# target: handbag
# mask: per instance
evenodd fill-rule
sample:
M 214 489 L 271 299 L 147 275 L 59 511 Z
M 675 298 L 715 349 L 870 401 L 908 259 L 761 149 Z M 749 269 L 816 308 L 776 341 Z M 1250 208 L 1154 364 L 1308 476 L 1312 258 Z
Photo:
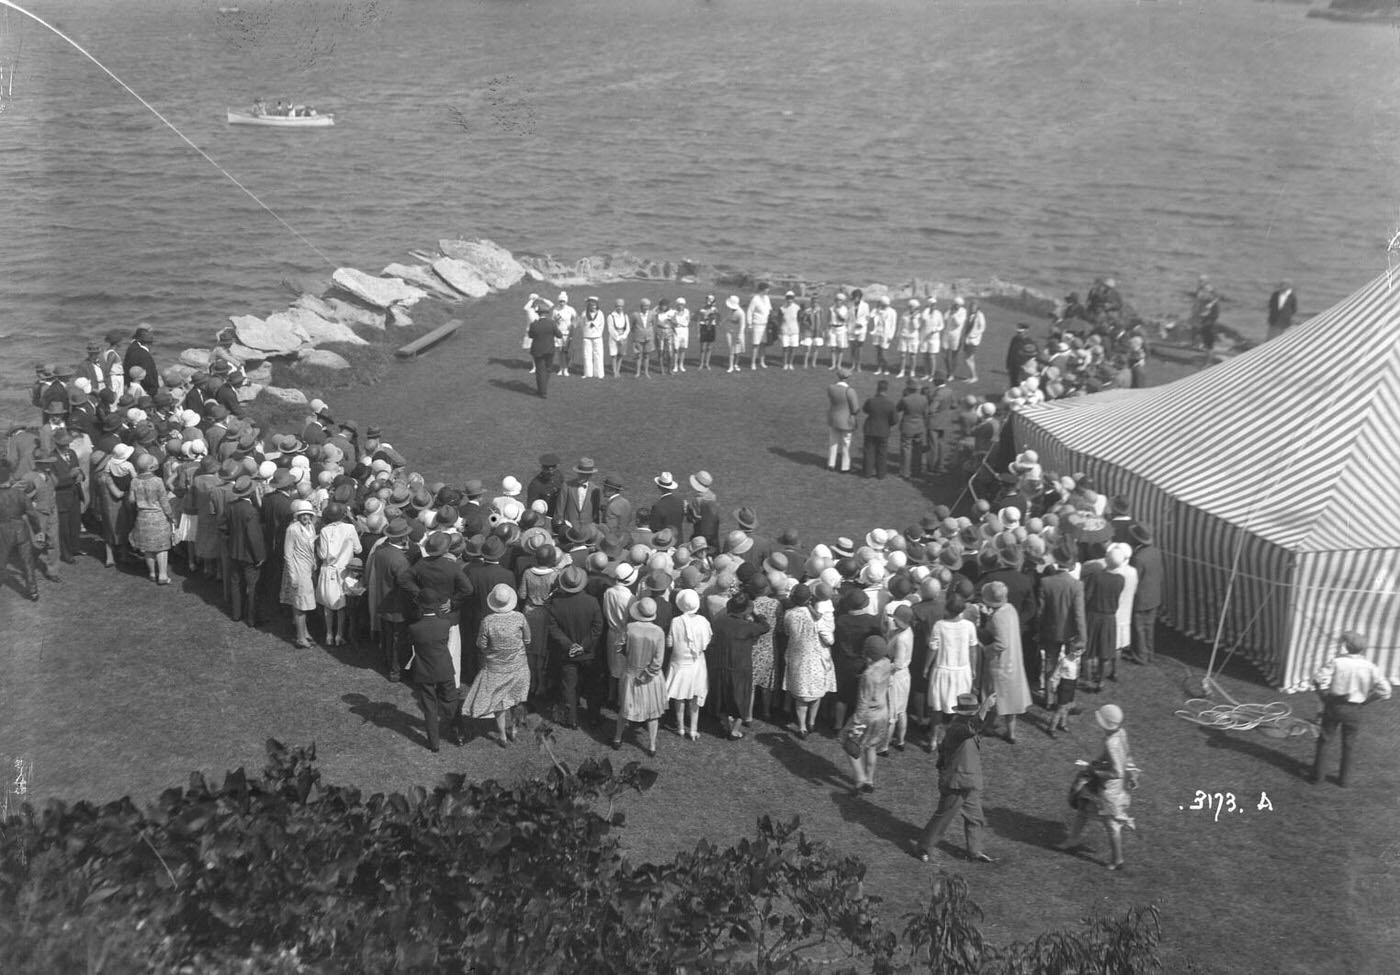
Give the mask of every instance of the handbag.
M 843 732 L 841 738 L 841 747 L 850 758 L 860 758 L 866 747 L 865 742 L 867 730 L 867 725 L 862 723 L 852 723 Z

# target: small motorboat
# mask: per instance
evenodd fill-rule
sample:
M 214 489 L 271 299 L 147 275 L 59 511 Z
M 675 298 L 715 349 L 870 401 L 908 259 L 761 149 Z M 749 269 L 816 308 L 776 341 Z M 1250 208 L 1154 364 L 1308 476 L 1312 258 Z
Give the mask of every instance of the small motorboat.
M 238 111 L 227 109 L 228 125 L 252 125 L 288 128 L 310 128 L 329 127 L 335 125 L 334 114 L 298 115 L 256 114 L 252 112 Z

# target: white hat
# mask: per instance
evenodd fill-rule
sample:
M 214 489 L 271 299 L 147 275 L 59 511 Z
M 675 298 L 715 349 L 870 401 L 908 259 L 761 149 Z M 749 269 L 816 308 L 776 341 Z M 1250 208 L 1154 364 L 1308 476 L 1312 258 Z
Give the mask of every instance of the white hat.
M 879 303 L 884 306 L 889 306 L 891 303 L 891 298 L 887 295 L 883 295 L 878 298 Z
M 263 480 L 270 480 L 277 471 L 277 467 L 274 462 L 265 460 L 259 466 L 257 477 Z
M 200 415 L 196 412 L 192 410 L 183 410 L 181 413 L 181 420 L 182 426 L 189 427 L 197 427 L 201 419 Z
M 517 497 L 522 491 L 522 486 L 520 481 L 513 476 L 507 475 L 502 481 L 502 490 L 504 495 L 510 497 Z
M 322 399 L 312 399 L 308 405 L 308 407 L 313 415 L 318 415 L 327 409 L 327 405 Z
M 726 307 L 732 310 L 739 310 L 741 306 L 740 298 L 736 295 L 731 295 L 726 301 Z
M 687 303 L 684 297 L 679 297 L 675 299 L 675 304 L 683 306 L 687 304 Z
M 909 308 L 913 309 L 915 308 L 919 308 L 921 305 L 920 301 L 916 298 L 911 297 L 907 303 Z
M 837 292 L 835 296 L 835 300 L 839 301 L 843 301 L 847 300 L 847 295 L 843 292 Z
M 556 300 L 561 301 L 568 301 L 569 297 L 567 292 L 561 291 L 558 295 Z
M 953 299 L 953 304 L 956 306 L 961 307 L 965 305 L 965 301 L 963 297 L 959 296 L 955 296 Z
M 789 290 L 785 292 L 785 298 L 791 298 L 795 297 L 795 292 Z

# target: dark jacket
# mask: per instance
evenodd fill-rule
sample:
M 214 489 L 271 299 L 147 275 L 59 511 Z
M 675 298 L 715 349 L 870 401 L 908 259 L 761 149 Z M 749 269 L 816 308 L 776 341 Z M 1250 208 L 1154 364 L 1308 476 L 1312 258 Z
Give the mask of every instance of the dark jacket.
M 897 410 L 899 417 L 899 431 L 902 437 L 922 437 L 926 435 L 927 428 L 926 417 L 929 406 L 929 400 L 919 392 L 905 394 L 898 403 Z
M 604 628 L 604 619 L 600 604 L 596 598 L 584 591 L 576 593 L 558 593 L 547 606 L 549 636 L 558 649 L 558 660 L 567 663 L 585 663 L 593 660 Z M 576 644 L 582 648 L 576 656 L 569 656 L 569 648 Z
M 131 382 L 131 374 L 134 367 L 139 366 L 145 370 L 145 375 L 140 383 L 148 394 L 154 396 L 160 386 L 160 377 L 156 367 L 154 358 L 148 347 L 139 341 L 133 340 L 127 348 L 123 360 L 123 368 L 127 383 Z
M 945 791 L 966 789 L 979 790 L 984 788 L 983 772 L 980 757 L 980 720 L 975 717 L 965 717 L 959 716 L 949 725 L 947 733 L 939 745 L 937 752 L 937 767 L 939 771 L 939 789 Z
M 1153 544 L 1137 547 L 1130 561 L 1138 571 L 1138 582 L 1133 601 L 1133 612 L 1145 612 L 1159 610 L 1163 602 L 1164 568 L 1161 550 Z
M 682 497 L 675 493 L 667 493 L 655 501 L 651 508 L 649 527 L 654 532 L 658 532 L 665 528 L 671 528 L 678 542 L 684 538 L 684 502 Z
M 555 339 L 564 337 L 562 331 L 552 317 L 542 316 L 529 324 L 527 331 L 530 342 L 529 350 L 532 357 L 540 357 L 553 355 L 555 348 Z
M 1039 585 L 1039 614 L 1036 630 L 1038 642 L 1044 645 L 1056 645 L 1086 638 L 1084 588 L 1080 581 L 1067 572 L 1056 570 L 1042 574 Z
M 454 613 L 445 615 L 425 615 L 408 626 L 413 654 L 408 667 L 410 679 L 415 683 L 432 684 L 454 682 L 455 676 L 452 660 L 448 648 L 449 634 L 452 626 L 458 622 Z
M 863 430 L 865 438 L 887 439 L 897 420 L 896 405 L 885 395 L 878 393 L 868 399 L 862 407 L 862 411 L 866 414 Z
M 406 590 L 415 594 L 422 589 L 432 589 L 449 599 L 455 610 L 473 596 L 475 591 L 462 563 L 448 556 L 423 557 L 410 568 L 403 584 Z
M 229 557 L 237 562 L 258 564 L 265 561 L 267 553 L 260 514 L 250 497 L 234 498 L 224 507 L 218 522 L 219 530 L 226 540 Z

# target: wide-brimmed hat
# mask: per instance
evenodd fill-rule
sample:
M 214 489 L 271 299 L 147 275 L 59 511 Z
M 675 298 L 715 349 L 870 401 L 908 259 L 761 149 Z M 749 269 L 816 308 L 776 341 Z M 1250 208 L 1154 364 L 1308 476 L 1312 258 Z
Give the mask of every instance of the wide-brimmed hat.
M 958 695 L 953 712 L 959 714 L 972 714 L 977 712 L 981 708 L 975 696 L 970 693 L 963 693 Z
M 251 494 L 255 488 L 251 477 L 245 475 L 239 476 L 233 481 L 231 490 L 235 497 L 245 497 Z M 117 452 L 123 445 L 119 445 L 118 448 L 114 449 L 113 456 L 117 456 Z
M 623 489 L 623 484 L 618 476 L 610 474 L 605 476 L 603 486 L 605 490 L 620 491 Z
M 615 580 L 621 584 L 630 586 L 635 579 L 637 573 L 635 567 L 629 562 L 620 562 L 613 568 L 612 573 Z
M 385 537 L 392 540 L 407 538 L 411 534 L 411 529 L 407 520 L 401 517 L 396 517 L 389 521 L 385 529 Z
M 663 528 L 655 533 L 652 538 L 652 547 L 659 549 L 667 549 L 672 547 L 676 543 L 675 532 L 669 528 Z
M 576 593 L 582 591 L 587 583 L 587 573 L 581 568 L 575 565 L 571 565 L 563 570 L 558 579 L 559 590 L 565 593 Z
M 518 479 L 508 474 L 502 481 L 502 494 L 508 497 L 516 497 L 521 494 L 523 487 Z
M 670 491 L 678 490 L 679 486 L 670 471 L 663 471 L 662 473 L 652 479 L 657 487 L 663 490 Z
M 484 483 L 478 479 L 470 479 L 464 483 L 464 493 L 469 498 L 477 498 L 482 496 L 485 492 Z
M 635 621 L 651 622 L 656 619 L 657 611 L 656 601 L 650 597 L 643 597 L 633 602 L 629 609 L 629 614 Z
M 1132 525 L 1129 529 L 1129 535 L 1136 542 L 1142 545 L 1148 545 L 1153 543 L 1153 533 L 1151 525 L 1145 522 L 1140 522 Z
M 573 472 L 578 475 L 589 476 L 597 474 L 598 470 L 593 459 L 588 457 L 583 457 L 579 461 L 573 468 Z
M 736 510 L 734 514 L 735 520 L 741 529 L 747 531 L 751 531 L 757 528 L 758 524 L 758 517 L 756 512 L 752 507 L 746 506 L 742 506 Z
M 44 411 L 45 415 L 65 415 L 68 411 L 68 406 L 63 402 L 58 400 L 54 400 L 45 405 Z
M 689 482 L 692 489 L 698 492 L 705 492 L 709 490 L 713 484 L 714 479 L 708 471 L 701 470 L 690 475 Z
M 855 549 L 853 541 L 849 537 L 841 536 L 834 541 L 831 546 L 832 553 L 839 558 L 848 558 L 853 556 Z
M 1095 711 L 1095 720 L 1105 731 L 1116 731 L 1122 726 L 1124 719 L 1123 711 L 1118 705 L 1108 704 L 1101 707 Z
M 424 542 L 424 554 L 428 557 L 438 557 L 446 554 L 450 547 L 451 540 L 447 532 L 432 532 Z
M 741 530 L 731 531 L 726 537 L 724 551 L 736 555 L 742 555 L 748 552 L 753 546 L 753 539 Z
M 739 310 L 741 307 L 741 301 L 737 295 L 731 295 L 726 299 L 725 306 L 731 310 Z
M 502 613 L 509 612 L 517 606 L 517 594 L 511 586 L 503 583 L 499 583 L 493 587 L 488 596 L 488 606 L 493 612 Z
M 890 536 L 886 530 L 880 528 L 876 528 L 867 533 L 865 537 L 865 544 L 873 549 L 878 551 L 884 549 L 889 542 Z

